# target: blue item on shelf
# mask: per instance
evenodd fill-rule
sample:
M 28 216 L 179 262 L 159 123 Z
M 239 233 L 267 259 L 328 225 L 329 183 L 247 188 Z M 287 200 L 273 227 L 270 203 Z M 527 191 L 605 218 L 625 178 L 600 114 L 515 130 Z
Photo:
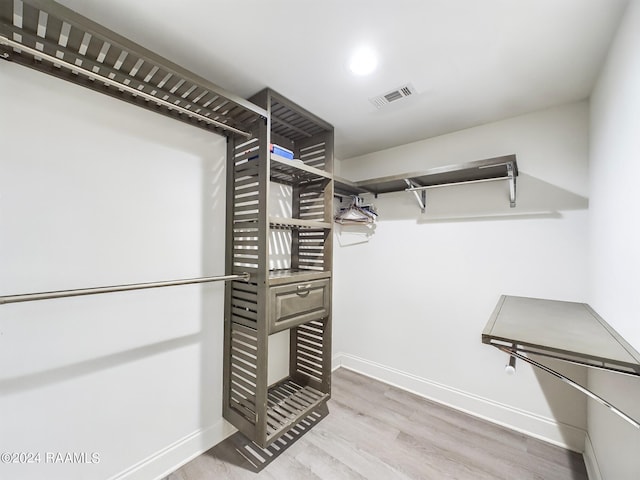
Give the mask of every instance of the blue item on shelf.
M 271 149 L 270 147 L 271 152 L 287 159 L 293 159 L 294 155 L 292 151 L 280 146 L 275 144 L 271 144 Z

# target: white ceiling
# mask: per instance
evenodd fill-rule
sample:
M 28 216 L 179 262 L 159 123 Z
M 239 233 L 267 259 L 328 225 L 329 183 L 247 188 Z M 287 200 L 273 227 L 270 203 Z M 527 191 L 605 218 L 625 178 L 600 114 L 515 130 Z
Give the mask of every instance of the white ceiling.
M 58 0 L 65 5 L 245 98 L 268 86 L 333 124 L 336 130 L 336 156 L 342 159 L 588 97 L 628 0 L 212 0 L 194 0 L 178 2 L 174 0 Z M 379 52 L 379 68 L 369 77 L 355 77 L 347 67 L 352 50 L 365 43 Z M 416 88 L 419 94 L 378 109 L 367 100 L 409 82 Z

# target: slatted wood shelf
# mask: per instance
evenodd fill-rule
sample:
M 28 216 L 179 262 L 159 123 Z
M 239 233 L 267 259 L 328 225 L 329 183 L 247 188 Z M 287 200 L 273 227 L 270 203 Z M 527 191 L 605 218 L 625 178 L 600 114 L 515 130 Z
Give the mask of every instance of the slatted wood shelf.
M 267 421 L 267 440 L 269 444 L 274 441 L 286 432 L 290 428 L 312 412 L 315 409 L 328 400 L 329 394 L 321 392 L 309 386 L 303 386 L 290 379 L 286 379 L 269 388 L 268 394 Z
M 306 270 L 300 269 L 281 269 L 279 270 L 271 270 L 269 273 L 269 281 L 270 285 L 277 285 L 295 282 L 306 282 L 331 277 L 331 272 L 325 271 Z
M 640 421 L 631 417 L 597 394 L 561 373 L 531 357 L 542 356 L 625 375 L 640 376 L 640 354 L 627 342 L 601 317 L 588 305 L 583 303 L 502 295 L 482 334 L 482 342 L 497 348 L 510 356 L 509 368 L 514 372 L 516 358 L 529 364 L 561 380 L 607 408 L 640 430 Z
M 515 155 L 507 155 L 505 156 L 434 168 L 421 172 L 406 173 L 356 182 L 356 186 L 372 193 L 377 194 L 405 191 L 408 187 L 406 181 L 407 180 L 420 187 L 441 186 L 454 184 L 503 179 L 509 179 L 509 166 L 516 177 L 518 173 Z
M 505 180 L 509 182 L 509 199 L 511 208 L 516 206 L 516 179 L 518 172 L 516 156 L 512 154 L 493 158 L 433 168 L 422 172 L 413 172 L 376 178 L 354 182 L 339 178 L 334 178 L 334 192 L 339 195 L 358 195 L 368 193 L 376 195 L 404 191 L 412 192 L 417 197 L 421 210 L 425 211 L 426 197 L 426 190 L 432 188 L 464 184 Z
M 261 91 L 249 99 L 258 105 L 265 106 L 266 102 L 270 103 L 271 123 L 271 133 L 276 136 L 288 139 L 294 142 L 298 142 L 303 143 L 307 140 L 319 135 L 329 132 L 333 133 L 333 127 L 327 122 L 278 93 L 270 89 Z
M 267 116 L 266 111 L 126 38 L 51 0 L 5 0 L 0 9 L 0 53 L 3 58 L 128 102 L 198 127 L 226 135 L 238 134 L 249 137 L 251 130 L 258 120 Z
M 531 353 L 607 370 L 620 371 L 624 373 L 640 376 L 640 354 L 627 342 L 601 317 L 587 304 L 581 303 L 502 295 L 482 335 L 482 340 L 485 344 L 507 346 L 525 353 Z
M 300 229 L 319 230 L 330 229 L 332 228 L 332 224 L 328 222 L 322 222 L 318 221 L 293 218 L 275 217 L 269 217 L 269 221 L 271 228 L 278 229 Z
M 323 170 L 309 166 L 300 160 L 291 160 L 271 154 L 271 166 L 270 173 L 272 181 L 283 184 L 290 185 L 308 184 L 317 182 L 322 186 L 331 180 L 331 174 Z

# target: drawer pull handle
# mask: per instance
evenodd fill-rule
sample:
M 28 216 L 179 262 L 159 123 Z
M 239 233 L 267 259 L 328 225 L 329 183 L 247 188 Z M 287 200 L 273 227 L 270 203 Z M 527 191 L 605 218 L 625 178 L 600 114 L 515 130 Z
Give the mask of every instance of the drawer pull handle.
M 297 288 L 297 295 L 302 296 L 300 297 L 305 297 L 309 295 L 311 287 L 311 284 L 308 284 L 304 285 L 298 285 Z

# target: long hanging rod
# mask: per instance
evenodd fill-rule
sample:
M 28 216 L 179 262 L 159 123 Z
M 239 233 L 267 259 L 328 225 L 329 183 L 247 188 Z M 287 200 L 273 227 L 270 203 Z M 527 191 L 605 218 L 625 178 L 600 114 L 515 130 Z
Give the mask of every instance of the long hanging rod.
M 635 427 L 640 429 L 640 423 L 629 416 L 604 399 L 576 382 L 554 370 L 527 357 L 518 352 L 514 349 L 501 345 L 493 344 L 495 347 L 513 357 L 515 357 L 532 365 L 552 375 L 588 396 L 609 409 Z
M 110 78 L 91 71 L 86 70 L 79 66 L 48 54 L 42 51 L 28 47 L 18 42 L 13 41 L 0 34 L 0 44 L 9 46 L 29 53 L 36 58 L 45 59 L 55 65 L 59 65 L 87 77 L 132 94 L 179 112 L 204 122 L 249 138 L 252 134 L 194 112 L 175 104 L 119 82 L 115 81 Z
M 433 188 L 446 187 L 450 186 L 471 184 L 497 181 L 510 180 L 510 177 L 501 177 L 497 178 L 493 178 L 470 180 L 439 184 L 430 185 L 422 186 L 414 186 L 408 187 L 405 191 L 413 192 L 425 190 Z
M 206 283 L 219 281 L 242 280 L 247 281 L 251 278 L 249 273 L 231 275 L 204 277 L 197 278 L 155 282 L 131 284 L 111 286 L 44 292 L 23 294 L 6 296 L 0 296 L 0 304 L 4 304 L 69 297 L 136 290 L 172 286 Z

